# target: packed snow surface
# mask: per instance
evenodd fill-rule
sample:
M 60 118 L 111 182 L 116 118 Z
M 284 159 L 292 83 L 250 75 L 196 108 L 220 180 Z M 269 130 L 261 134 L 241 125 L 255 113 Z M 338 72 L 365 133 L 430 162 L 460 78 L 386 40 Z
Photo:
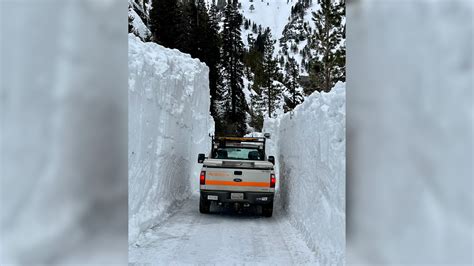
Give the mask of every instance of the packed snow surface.
M 270 218 L 256 216 L 251 211 L 239 214 L 229 210 L 220 210 L 214 206 L 210 208 L 213 214 L 200 214 L 198 210 L 199 195 L 195 194 L 173 215 L 166 221 L 142 234 L 136 245 L 130 248 L 129 257 L 130 265 L 141 265 L 145 264 L 158 265 L 233 265 L 237 264 L 266 265 L 320 265 L 317 255 L 308 247 L 300 234 L 288 221 L 285 217 L 276 213 Z
M 196 189 L 199 166 L 195 161 L 199 152 L 207 151 L 210 144 L 208 134 L 213 132 L 214 123 L 209 114 L 209 108 L 208 67 L 200 61 L 178 51 L 164 48 L 154 43 L 144 43 L 137 37 L 130 33 L 129 38 L 129 202 L 129 242 L 134 243 L 141 232 L 155 225 L 166 218 L 170 210 L 191 195 L 193 180 Z
M 315 92 L 306 99 L 304 103 L 296 107 L 294 111 L 274 119 L 265 118 L 263 131 L 271 134 L 271 138 L 268 142 L 268 154 L 275 154 L 279 192 L 279 200 L 294 226 L 304 235 L 307 243 L 321 258 L 322 264 L 343 264 L 345 247 L 345 84 L 340 82 L 328 93 L 321 93 Z

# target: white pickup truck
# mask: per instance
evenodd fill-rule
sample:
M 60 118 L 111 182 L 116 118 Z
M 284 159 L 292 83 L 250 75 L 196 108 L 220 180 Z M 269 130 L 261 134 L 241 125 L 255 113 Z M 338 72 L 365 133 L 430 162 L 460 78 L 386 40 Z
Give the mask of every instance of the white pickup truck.
M 200 175 L 200 205 L 199 209 L 201 213 L 210 213 L 211 202 L 215 202 L 220 205 L 231 205 L 237 210 L 243 207 L 248 207 L 252 205 L 260 205 L 262 208 L 262 214 L 267 217 L 272 217 L 276 179 L 274 172 L 274 166 L 275 160 L 273 156 L 266 156 L 265 151 L 265 146 L 266 138 L 269 138 L 269 134 L 265 134 L 265 137 L 221 137 L 213 138 L 211 151 L 207 157 L 203 154 L 198 154 L 198 163 L 202 163 L 203 165 Z

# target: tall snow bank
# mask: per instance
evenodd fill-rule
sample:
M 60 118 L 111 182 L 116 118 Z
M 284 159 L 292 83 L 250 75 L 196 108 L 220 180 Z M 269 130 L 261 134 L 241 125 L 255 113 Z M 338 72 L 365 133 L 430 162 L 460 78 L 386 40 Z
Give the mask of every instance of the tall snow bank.
M 153 43 L 144 43 L 137 37 L 130 33 L 129 38 L 129 196 L 129 242 L 134 243 L 141 232 L 155 225 L 166 217 L 170 209 L 189 196 L 192 190 L 191 185 L 192 181 L 197 179 L 199 167 L 195 161 L 199 152 L 206 151 L 210 145 L 208 136 L 209 130 L 213 131 L 214 123 L 209 113 L 208 67 L 204 63 L 176 50 L 170 50 Z
M 271 138 L 267 152 L 275 154 L 278 172 L 279 200 L 284 210 L 289 216 L 291 222 L 302 234 L 310 247 L 320 255 L 323 264 L 343 264 L 345 248 L 345 83 L 337 83 L 330 93 L 314 93 L 292 112 L 275 119 L 265 119 L 263 131 L 271 133 Z

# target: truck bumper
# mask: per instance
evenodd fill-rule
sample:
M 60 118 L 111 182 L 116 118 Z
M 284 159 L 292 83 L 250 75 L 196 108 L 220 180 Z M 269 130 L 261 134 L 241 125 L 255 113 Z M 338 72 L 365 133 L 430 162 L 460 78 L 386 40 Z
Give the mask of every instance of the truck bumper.
M 236 203 L 234 202 L 242 203 L 246 203 L 254 205 L 263 205 L 272 203 L 274 199 L 274 192 L 250 192 L 228 191 L 200 190 L 200 194 L 201 198 L 205 200 L 226 203 Z M 243 199 L 231 199 L 231 193 L 243 193 Z M 212 197 L 210 198 L 215 198 L 216 195 L 218 199 L 209 199 L 208 195 Z

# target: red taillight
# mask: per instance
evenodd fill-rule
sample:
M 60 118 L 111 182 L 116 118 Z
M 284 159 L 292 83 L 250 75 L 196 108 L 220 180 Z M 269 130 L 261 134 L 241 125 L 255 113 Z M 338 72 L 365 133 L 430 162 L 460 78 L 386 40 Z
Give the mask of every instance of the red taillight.
M 200 185 L 205 185 L 205 171 L 201 171 L 200 176 Z
M 272 174 L 270 176 L 270 186 L 271 188 L 275 188 L 276 180 L 275 176 L 276 175 Z

